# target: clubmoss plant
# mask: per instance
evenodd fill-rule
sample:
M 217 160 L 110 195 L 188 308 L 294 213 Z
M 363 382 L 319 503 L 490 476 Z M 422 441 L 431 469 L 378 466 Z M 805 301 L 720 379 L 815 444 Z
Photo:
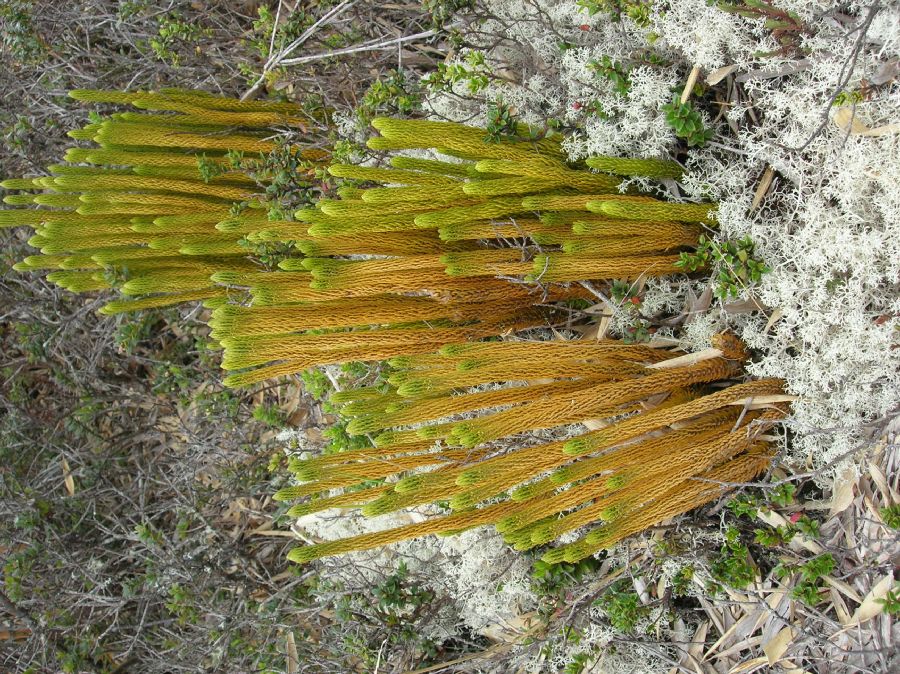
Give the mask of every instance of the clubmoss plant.
M 105 305 L 103 313 L 145 309 L 188 301 L 222 301 L 229 291 L 211 282 L 209 276 L 218 271 L 248 272 L 256 268 L 239 241 L 257 230 L 278 228 L 256 193 L 279 189 L 281 174 L 260 173 L 253 158 L 244 161 L 244 153 L 267 155 L 284 150 L 269 138 L 276 126 L 304 130 L 308 124 L 298 106 L 284 103 L 248 102 L 182 89 L 164 89 L 156 93 L 80 90 L 69 93 L 74 99 L 94 103 L 130 104 L 147 112 L 120 112 L 104 117 L 93 114 L 91 124 L 69 133 L 73 138 L 97 143 L 90 147 L 74 147 L 66 153 L 67 164 L 51 166 L 48 177 L 4 180 L 0 186 L 24 192 L 4 197 L 4 203 L 25 208 L 0 212 L 0 227 L 31 226 L 36 233 L 29 242 L 43 254 L 29 257 L 15 266 L 21 271 L 58 269 L 48 274 L 49 280 L 77 293 L 114 287 L 135 300 L 116 300 Z M 290 148 L 292 175 L 305 175 L 309 184 L 315 162 L 324 156 L 320 151 Z M 237 216 L 231 212 L 235 201 L 250 206 Z
M 349 420 L 347 433 L 374 435 L 375 448 L 294 461 L 291 467 L 302 484 L 281 490 L 275 498 L 286 500 L 321 494 L 318 499 L 294 507 L 293 515 L 333 507 L 355 507 L 372 516 L 424 504 L 448 501 L 453 513 L 399 528 L 295 549 L 289 557 L 299 562 L 430 534 L 448 534 L 487 524 L 494 524 L 512 546 L 523 550 L 551 542 L 584 526 L 596 526 L 575 541 L 552 549 L 543 556 L 544 562 L 577 562 L 627 536 L 718 497 L 725 482 L 746 481 L 767 467 L 772 453 L 758 433 L 785 413 L 775 405 L 754 406 L 753 397 L 780 392 L 781 382 L 772 380 L 743 383 L 710 394 L 708 384 L 737 376 L 746 351 L 731 335 L 718 338 L 717 349 L 698 359 L 646 346 L 613 342 L 487 342 L 446 346 L 438 352 L 393 359 L 394 372 L 386 378 L 391 387 L 351 390 L 332 396 Z M 548 443 L 528 441 L 530 437 L 590 420 L 604 420 L 595 431 L 572 431 Z M 372 479 L 389 481 L 366 487 Z
M 674 272 L 679 250 L 696 245 L 700 221 L 713 222 L 714 204 L 674 204 L 636 193 L 621 194 L 618 189 L 627 176 L 673 177 L 681 173 L 674 162 L 597 157 L 582 165 L 565 162 L 557 136 L 545 137 L 511 121 L 508 135 L 486 144 L 483 129 L 453 123 L 378 118 L 372 123 L 382 134 L 369 140 L 370 149 L 395 153 L 388 166 L 330 165 L 330 175 L 351 182 L 338 189 L 339 199 L 324 199 L 294 214 L 298 222 L 265 232 L 267 239 L 289 241 L 305 256 L 283 260 L 277 274 L 218 274 L 216 280 L 248 288 L 253 306 L 218 308 L 211 324 L 225 351 L 224 368 L 242 371 L 228 376 L 227 384 L 238 386 L 324 364 L 427 353 L 438 345 L 514 332 L 546 323 L 556 304 L 593 296 L 576 282 L 617 278 L 632 279 Z M 429 149 L 442 158 L 408 157 L 399 151 Z M 308 334 L 317 327 L 337 331 L 327 336 Z

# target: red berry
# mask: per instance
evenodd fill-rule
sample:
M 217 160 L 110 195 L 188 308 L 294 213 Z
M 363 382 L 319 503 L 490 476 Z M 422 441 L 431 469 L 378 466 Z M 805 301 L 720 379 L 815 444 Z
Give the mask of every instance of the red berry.
M 789 518 L 791 523 L 795 523 L 802 517 L 802 513 L 800 512 L 795 512 Z
M 637 305 L 641 303 L 641 298 L 636 296 L 630 298 L 630 300 L 632 304 Z
M 572 103 L 572 107 L 575 111 L 580 110 L 583 106 L 581 102 L 576 102 Z
M 587 24 L 582 24 L 578 27 L 583 31 L 589 31 L 591 28 L 591 26 Z

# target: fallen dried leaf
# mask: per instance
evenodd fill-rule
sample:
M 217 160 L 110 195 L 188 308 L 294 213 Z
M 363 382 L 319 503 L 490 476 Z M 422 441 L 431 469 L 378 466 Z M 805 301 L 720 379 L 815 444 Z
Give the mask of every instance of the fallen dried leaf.
M 807 670 L 797 667 L 795 663 L 790 660 L 782 660 L 781 665 L 784 670 L 784 674 L 810 674 Z
M 760 180 L 760 182 L 755 192 L 749 211 L 752 212 L 758 208 L 771 186 L 774 178 L 774 170 L 771 166 L 767 166 Z
M 729 670 L 729 674 L 738 674 L 742 672 L 747 672 L 766 665 L 768 664 L 768 659 L 765 657 L 758 657 L 738 665 Z
M 701 69 L 699 65 L 694 65 L 688 77 L 683 91 L 680 100 L 682 104 L 686 103 L 690 96 L 699 76 Z
M 853 135 L 870 136 L 882 136 L 896 133 L 900 133 L 900 123 L 894 123 L 880 126 L 875 128 L 871 128 L 859 120 L 856 116 L 853 108 L 844 106 L 838 109 L 833 116 L 833 121 L 841 130 Z
M 691 641 L 691 645 L 688 649 L 687 654 L 694 662 L 699 662 L 703 653 L 703 647 L 709 627 L 709 621 L 703 621 L 698 626 Z
M 739 315 L 751 313 L 758 311 L 766 311 L 767 307 L 755 297 L 751 296 L 746 299 L 726 304 L 723 308 L 729 315 Z
M 723 661 L 728 658 L 739 655 L 747 651 L 751 651 L 757 648 L 763 639 L 759 636 L 755 636 L 746 640 L 736 643 L 726 650 L 716 654 L 711 658 L 714 660 Z
M 714 70 L 707 76 L 706 81 L 707 85 L 713 86 L 717 84 L 737 69 L 737 65 L 734 64 L 721 67 Z
M 288 631 L 286 638 L 286 666 L 285 668 L 286 674 L 298 674 L 299 670 L 299 657 L 293 633 L 294 632 Z
M 734 81 L 741 83 L 753 80 L 761 80 L 778 78 L 794 74 L 810 68 L 812 64 L 809 59 L 802 59 L 791 63 L 791 64 L 777 70 L 770 70 L 760 69 L 747 72 L 737 76 Z
M 881 613 L 883 609 L 883 603 L 877 600 L 884 598 L 893 585 L 894 581 L 893 574 L 888 574 L 882 578 L 879 582 L 874 585 L 852 617 L 848 625 L 857 625 L 873 618 Z
M 851 616 L 845 602 L 839 593 L 833 588 L 829 588 L 829 594 L 837 616 L 839 621 L 844 625 L 848 624 L 851 618 Z
M 70 465 L 64 457 L 62 457 L 61 462 L 64 486 L 69 496 L 75 496 L 75 483 L 71 473 Z
M 779 307 L 774 309 L 767 322 L 764 329 L 764 333 L 768 333 L 775 323 L 779 321 L 783 316 L 783 310 Z
M 887 83 L 900 76 L 900 59 L 895 58 L 882 64 L 869 79 L 871 85 L 880 86 Z
M 727 404 L 732 405 L 746 407 L 748 410 L 759 409 L 770 407 L 776 403 L 787 402 L 792 402 L 798 400 L 798 396 L 786 394 L 769 394 L 767 395 L 759 395 L 741 399 Z
M 720 357 L 722 353 L 721 349 L 709 348 L 703 350 L 663 361 L 653 364 L 647 366 L 647 369 L 663 369 L 693 365 L 702 361 Z
M 271 531 L 267 531 L 257 532 L 253 531 L 249 533 L 251 535 L 273 537 L 289 537 L 299 539 L 298 535 L 291 531 L 286 531 L 275 530 Z
M 900 495 L 893 489 L 889 485 L 886 477 L 881 468 L 874 463 L 869 463 L 869 473 L 873 481 L 878 488 L 884 502 L 889 503 L 892 501 L 900 501 Z
M 784 627 L 777 635 L 762 646 L 763 650 L 768 660 L 770 666 L 775 664 L 783 655 L 793 640 L 794 636 L 794 629 L 791 627 Z
M 833 577 L 825 575 L 822 579 L 833 588 L 846 596 L 853 601 L 858 604 L 862 602 L 862 600 L 853 588 L 845 582 Z
M 722 645 L 724 645 L 740 627 L 744 623 L 748 620 L 750 616 L 745 616 L 730 628 L 703 654 L 702 661 L 710 659 Z M 692 651 L 697 644 L 696 639 L 695 639 L 690 651 Z M 708 625 L 708 622 L 705 622 L 700 625 Z
M 829 518 L 845 510 L 853 502 L 854 496 L 854 490 L 858 477 L 857 472 L 854 467 L 848 465 L 835 477 L 832 490 L 832 500 L 828 515 Z
M 684 323 L 685 326 L 689 325 L 698 316 L 707 312 L 711 304 L 712 294 L 712 287 L 708 285 L 703 291 L 698 299 L 691 295 L 686 303 L 685 311 L 686 317 Z

